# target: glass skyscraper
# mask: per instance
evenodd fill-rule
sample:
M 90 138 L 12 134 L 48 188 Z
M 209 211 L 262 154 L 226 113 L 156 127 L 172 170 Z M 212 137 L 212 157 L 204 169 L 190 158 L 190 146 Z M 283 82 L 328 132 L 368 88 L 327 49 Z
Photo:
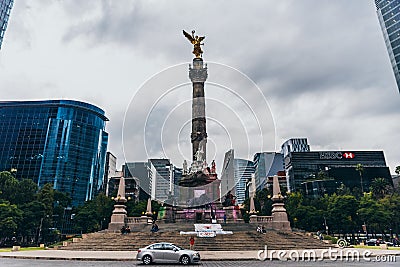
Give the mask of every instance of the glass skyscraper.
M 221 178 L 221 195 L 222 197 L 226 196 L 229 192 L 235 196 L 236 196 L 236 204 L 242 204 L 247 197 L 246 192 L 247 188 L 247 184 L 251 178 L 251 176 L 254 172 L 254 167 L 253 162 L 248 160 L 244 159 L 235 158 L 234 153 L 234 149 L 230 149 L 230 150 L 226 152 L 222 169 Z
M 254 174 L 254 169 L 253 162 L 248 160 L 242 159 L 234 159 L 234 170 L 235 190 L 234 195 L 236 196 L 236 200 L 237 204 L 243 204 L 243 203 L 248 196 L 246 196 L 246 190 L 247 184 L 251 179 L 252 174 Z
M 399 71 L 400 65 L 400 0 L 375 0 L 377 11 L 378 18 L 381 26 L 387 48 L 394 73 L 397 85 L 400 93 L 400 75 Z
M 7 27 L 8 21 L 12 6 L 14 1 L 12 0 L 0 0 L 0 50 L 2 45 L 4 35 Z
M 254 165 L 254 170 L 256 186 L 257 191 L 261 190 L 265 188 L 268 177 L 271 177 L 278 174 L 278 172 L 284 170 L 283 161 L 283 154 L 275 152 L 261 152 L 255 154 L 253 159 Z
M 25 178 L 31 179 L 41 187 L 48 182 L 53 184 L 54 189 L 67 193 L 72 197 L 74 205 L 81 204 L 85 201 L 93 198 L 101 188 L 103 183 L 106 152 L 108 141 L 108 135 L 105 131 L 105 124 L 108 120 L 103 110 L 90 104 L 71 100 L 50 100 L 46 101 L 0 101 L 0 171 L 12 171 L 18 179 Z

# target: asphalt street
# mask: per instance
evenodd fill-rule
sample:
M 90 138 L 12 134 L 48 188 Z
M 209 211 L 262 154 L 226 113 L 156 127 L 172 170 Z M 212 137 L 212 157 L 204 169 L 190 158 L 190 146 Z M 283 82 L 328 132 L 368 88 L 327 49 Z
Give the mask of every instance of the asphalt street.
M 193 266 L 218 267 L 243 266 L 247 267 L 266 266 L 341 266 L 352 266 L 350 267 L 367 266 L 386 266 L 390 267 L 398 266 L 400 261 L 400 257 L 396 257 L 396 262 L 368 262 L 364 261 L 356 262 L 336 261 L 324 260 L 325 261 L 307 262 L 281 261 L 278 260 L 270 261 L 205 261 L 198 264 L 190 265 Z M 0 266 L 4 267 L 62 267 L 66 266 L 71 267 L 121 267 L 144 266 L 143 264 L 135 261 L 79 261 L 49 260 L 16 259 L 15 259 L 0 258 Z M 166 267 L 183 266 L 181 265 L 167 264 L 159 265 L 150 265 L 153 266 L 168 266 Z

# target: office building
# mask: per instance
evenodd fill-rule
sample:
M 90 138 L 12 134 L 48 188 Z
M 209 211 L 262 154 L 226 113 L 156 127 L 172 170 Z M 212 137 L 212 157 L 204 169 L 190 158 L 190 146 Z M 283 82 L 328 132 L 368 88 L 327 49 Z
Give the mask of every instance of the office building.
M 255 154 L 253 159 L 254 165 L 254 171 L 255 175 L 256 187 L 257 191 L 262 190 L 266 185 L 266 181 L 268 177 L 272 177 L 280 172 L 284 170 L 283 159 L 283 154 L 275 152 L 261 152 Z
M 234 171 L 234 151 L 235 150 L 231 149 L 225 153 L 224 160 L 221 172 L 221 176 L 220 189 L 221 200 L 223 201 L 223 199 L 229 192 L 234 193 L 233 191 L 235 186 Z
M 383 33 L 384 39 L 388 52 L 391 63 L 394 73 L 395 78 L 399 92 L 400 92 L 400 74 L 399 70 L 400 66 L 400 0 L 375 0 L 376 10 L 380 25 Z
M 122 167 L 123 176 L 127 179 L 133 178 L 137 181 L 137 185 L 138 191 L 136 196 L 135 197 L 139 200 L 146 200 L 150 197 L 151 193 L 151 188 L 149 174 L 148 162 L 127 162 Z
M 173 165 L 171 164 L 169 159 L 148 159 L 149 173 L 149 181 L 151 192 L 150 196 L 152 200 L 157 200 L 162 202 L 167 200 L 170 195 L 174 195 L 174 186 L 173 169 Z
M 53 184 L 54 189 L 67 193 L 71 196 L 73 205 L 78 205 L 93 198 L 102 188 L 103 184 L 106 153 L 108 141 L 108 135 L 105 131 L 105 124 L 108 120 L 103 110 L 91 104 L 69 100 L 49 100 L 45 101 L 0 101 L 0 171 L 7 171 L 14 170 L 17 179 L 26 178 L 31 179 L 41 187 L 47 183 Z
M 285 158 L 289 153 L 294 152 L 309 152 L 310 150 L 310 146 L 309 146 L 307 138 L 291 138 L 283 143 L 281 147 L 282 152 L 283 154 L 283 158 Z
M 225 153 L 225 155 L 221 177 L 221 196 L 224 197 L 230 192 L 236 197 L 236 204 L 242 204 L 246 198 L 247 183 L 251 180 L 251 175 L 254 174 L 254 169 L 253 162 L 248 160 L 243 159 L 235 158 L 234 153 L 234 149 L 231 149 Z M 221 200 L 224 201 L 224 199 Z
M 361 181 L 364 191 L 368 191 L 373 179 L 381 177 L 387 179 L 390 184 L 393 184 L 389 169 L 386 165 L 385 159 L 383 151 L 316 151 L 314 152 L 291 152 L 285 158 L 285 170 L 288 183 L 288 190 L 292 192 L 304 190 L 308 192 L 331 193 L 337 189 L 342 184 L 352 189 L 355 187 L 361 188 Z M 357 164 L 361 164 L 363 168 L 362 175 L 362 179 L 356 168 Z M 304 189 L 305 185 L 308 188 Z
M 396 189 L 400 188 L 400 175 L 393 175 L 392 177 L 394 188 Z
M 239 204 L 243 204 L 243 203 L 248 196 L 247 183 L 252 180 L 251 179 L 252 174 L 254 174 L 254 169 L 253 162 L 248 160 L 242 159 L 234 159 L 234 175 L 235 187 L 234 194 L 236 197 L 236 203 Z
M 139 183 L 138 178 L 134 177 L 124 177 L 125 187 L 125 197 L 129 200 L 137 201 L 139 200 L 138 195 L 139 197 Z M 114 198 L 118 196 L 118 192 L 120 180 L 123 176 L 123 172 L 121 171 L 117 171 L 115 176 L 110 178 L 108 184 L 108 193 L 107 197 Z
M 108 195 L 109 195 L 109 183 L 110 179 L 117 176 L 117 158 L 111 152 L 107 152 L 106 157 L 105 167 L 104 176 L 104 181 L 103 186 L 105 189 L 105 194 Z
M 0 0 L 0 49 L 1 49 L 3 41 L 7 27 L 10 14 L 11 10 L 13 6 L 13 0 Z

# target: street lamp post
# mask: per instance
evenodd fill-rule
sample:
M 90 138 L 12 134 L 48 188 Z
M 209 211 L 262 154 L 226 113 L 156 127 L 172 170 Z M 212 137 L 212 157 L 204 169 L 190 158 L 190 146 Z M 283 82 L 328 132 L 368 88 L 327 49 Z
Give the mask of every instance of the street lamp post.
M 326 234 L 329 235 L 329 228 L 327 224 L 326 218 L 324 215 L 324 222 L 325 226 Z

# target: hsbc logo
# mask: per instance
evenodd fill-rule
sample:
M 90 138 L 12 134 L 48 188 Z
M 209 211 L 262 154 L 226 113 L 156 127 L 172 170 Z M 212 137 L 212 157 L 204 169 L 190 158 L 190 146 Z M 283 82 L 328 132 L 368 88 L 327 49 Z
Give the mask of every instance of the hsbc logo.
M 341 152 L 337 152 L 331 151 L 333 152 L 320 152 L 320 159 L 327 160 L 332 160 L 339 159 L 339 160 L 344 158 L 345 159 L 351 159 L 355 158 L 355 154 L 351 152 L 344 152 L 346 153 Z
M 351 152 L 347 152 L 343 153 L 343 158 L 347 159 L 351 159 L 355 158 L 355 154 Z
M 342 152 L 320 152 L 320 159 L 328 160 L 331 159 L 342 159 L 343 157 Z

